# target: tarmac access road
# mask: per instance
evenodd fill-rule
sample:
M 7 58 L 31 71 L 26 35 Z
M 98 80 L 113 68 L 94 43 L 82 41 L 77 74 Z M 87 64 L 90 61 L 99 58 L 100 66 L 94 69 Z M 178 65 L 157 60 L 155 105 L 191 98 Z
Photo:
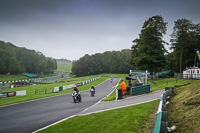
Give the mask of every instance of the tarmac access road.
M 83 91 L 81 92 L 82 102 L 74 103 L 71 94 L 72 93 L 42 99 L 16 104 L 0 107 L 0 133 L 29 133 L 37 130 L 56 122 L 63 119 L 77 114 L 86 109 L 90 107 L 102 99 L 107 94 L 108 94 L 114 90 L 116 88 L 111 88 L 114 86 L 118 83 L 120 79 L 119 78 L 115 78 L 111 84 L 110 79 L 105 80 L 104 82 L 95 87 L 96 89 L 96 93 L 94 97 L 91 97 L 90 94 L 89 90 Z

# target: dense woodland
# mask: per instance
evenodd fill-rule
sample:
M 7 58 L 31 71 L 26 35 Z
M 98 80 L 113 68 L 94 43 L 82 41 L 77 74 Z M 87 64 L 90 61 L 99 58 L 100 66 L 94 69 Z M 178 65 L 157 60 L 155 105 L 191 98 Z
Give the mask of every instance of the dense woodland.
M 50 73 L 57 69 L 57 65 L 56 60 L 44 56 L 41 52 L 37 52 L 33 50 L 31 50 L 24 48 L 18 47 L 10 43 L 6 43 L 2 41 L 0 41 L 0 74 L 5 74 L 9 73 L 14 74 L 21 74 L 25 72 L 30 73 L 35 73 L 39 74 L 44 73 Z
M 72 71 L 74 75 L 81 76 L 90 75 L 104 73 L 128 73 L 131 68 L 132 70 L 132 67 L 129 61 L 130 61 L 131 57 L 131 50 L 129 49 L 123 49 L 125 50 L 117 51 L 107 51 L 102 54 L 100 53 L 95 54 L 90 56 L 91 55 L 86 54 L 85 56 L 74 62 L 73 61 L 72 67 Z
M 86 55 L 77 61 L 73 62 L 72 67 L 72 73 L 78 76 L 82 76 L 101 73 L 128 73 L 130 69 L 139 70 L 147 70 L 152 73 L 154 73 L 166 70 L 171 70 L 174 72 L 178 72 L 182 73 L 183 69 L 187 67 L 195 66 L 199 66 L 197 62 L 196 58 L 195 48 L 200 49 L 200 24 L 195 24 L 190 20 L 184 19 L 179 19 L 174 22 L 173 32 L 171 36 L 170 44 L 166 43 L 163 39 L 163 37 L 166 33 L 168 23 L 164 22 L 164 18 L 161 16 L 153 16 L 144 22 L 143 26 L 139 35 L 139 38 L 134 39 L 132 44 L 131 50 L 113 51 L 108 51 L 101 54 L 100 53 L 93 55 Z M 173 52 L 169 53 L 164 46 L 165 44 L 170 46 L 170 47 Z

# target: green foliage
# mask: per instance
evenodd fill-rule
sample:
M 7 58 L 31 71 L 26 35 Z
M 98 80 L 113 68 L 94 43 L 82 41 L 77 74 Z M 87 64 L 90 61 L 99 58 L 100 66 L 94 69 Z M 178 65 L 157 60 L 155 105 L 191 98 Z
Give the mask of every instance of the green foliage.
M 130 69 L 134 68 L 130 65 L 131 54 L 131 50 L 127 49 L 123 49 L 125 50 L 117 51 L 107 51 L 102 54 L 98 53 L 94 55 L 90 56 L 91 55 L 86 55 L 78 60 L 78 61 L 73 62 L 72 67 L 72 71 L 74 75 L 81 76 L 91 75 L 95 74 L 106 73 L 128 73 Z
M 142 70 L 148 70 L 151 72 L 157 72 L 161 70 L 164 66 L 166 61 L 164 54 L 166 51 L 164 47 L 164 43 L 165 43 L 162 39 L 163 36 L 166 32 L 166 28 L 167 24 L 163 19 L 161 16 L 154 16 L 145 21 L 145 22 L 142 28 L 141 33 L 139 37 L 139 39 L 135 39 L 133 42 L 134 44 L 132 47 L 132 63 L 137 69 Z
M 57 70 L 63 72 L 72 72 L 72 69 L 71 71 L 72 67 L 72 63 L 69 62 L 57 61 Z
M 133 106 L 103 112 L 84 116 L 78 116 L 67 120 L 41 131 L 38 132 L 41 133 L 64 133 L 68 132 L 79 133 L 94 133 L 92 132 L 99 133 L 129 133 L 140 132 L 144 131 L 144 127 L 149 119 L 150 115 L 152 114 L 152 110 L 154 110 L 155 105 L 157 108 L 159 101 L 157 100 L 152 102 L 151 102 Z
M 173 32 L 171 36 L 173 38 L 169 41 L 171 41 L 171 47 L 174 51 L 175 63 L 177 69 L 175 70 L 178 71 L 178 69 L 180 73 L 182 73 L 182 69 L 186 67 L 189 67 L 194 65 L 195 52 L 195 48 L 200 48 L 200 24 L 193 24 L 192 21 L 185 19 L 178 19 L 178 20 L 174 22 Z
M 17 47 L 10 43 L 6 43 L 2 41 L 0 41 L 0 74 L 6 74 L 9 72 L 12 74 L 20 74 L 24 72 L 31 73 L 50 73 L 54 71 L 57 67 L 56 61 L 54 59 L 45 57 L 41 52 L 37 52 L 33 50 L 29 50 L 25 48 L 23 48 Z

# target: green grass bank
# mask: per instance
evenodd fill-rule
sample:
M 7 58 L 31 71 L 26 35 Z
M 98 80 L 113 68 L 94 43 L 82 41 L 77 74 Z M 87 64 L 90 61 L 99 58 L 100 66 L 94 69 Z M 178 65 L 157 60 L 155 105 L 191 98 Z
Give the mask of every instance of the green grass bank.
M 176 88 L 173 91 L 173 95 L 170 100 L 170 104 L 167 107 L 168 121 L 169 127 L 173 126 L 174 125 L 176 126 L 176 130 L 172 132 L 175 133 L 192 133 L 190 132 L 196 133 L 200 133 L 200 120 L 199 122 L 200 114 L 200 82 L 199 80 L 195 80 L 192 84 L 189 85 Z

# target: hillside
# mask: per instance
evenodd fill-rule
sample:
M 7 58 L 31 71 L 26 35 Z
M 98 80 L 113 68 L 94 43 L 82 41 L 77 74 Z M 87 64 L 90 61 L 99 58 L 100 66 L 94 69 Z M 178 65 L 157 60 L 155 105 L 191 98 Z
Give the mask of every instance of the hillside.
M 168 119 L 168 126 L 170 127 L 174 125 L 176 126 L 176 130 L 172 133 L 188 133 L 192 132 L 196 133 L 200 133 L 200 123 L 199 119 L 200 115 L 200 80 L 199 82 L 198 80 L 193 83 L 189 85 L 177 88 L 174 89 L 174 95 L 170 100 L 170 104 L 169 104 L 167 109 Z
M 72 71 L 71 72 L 72 64 L 73 63 L 61 61 L 57 61 L 57 71 L 66 72 L 67 72 L 71 73 Z

